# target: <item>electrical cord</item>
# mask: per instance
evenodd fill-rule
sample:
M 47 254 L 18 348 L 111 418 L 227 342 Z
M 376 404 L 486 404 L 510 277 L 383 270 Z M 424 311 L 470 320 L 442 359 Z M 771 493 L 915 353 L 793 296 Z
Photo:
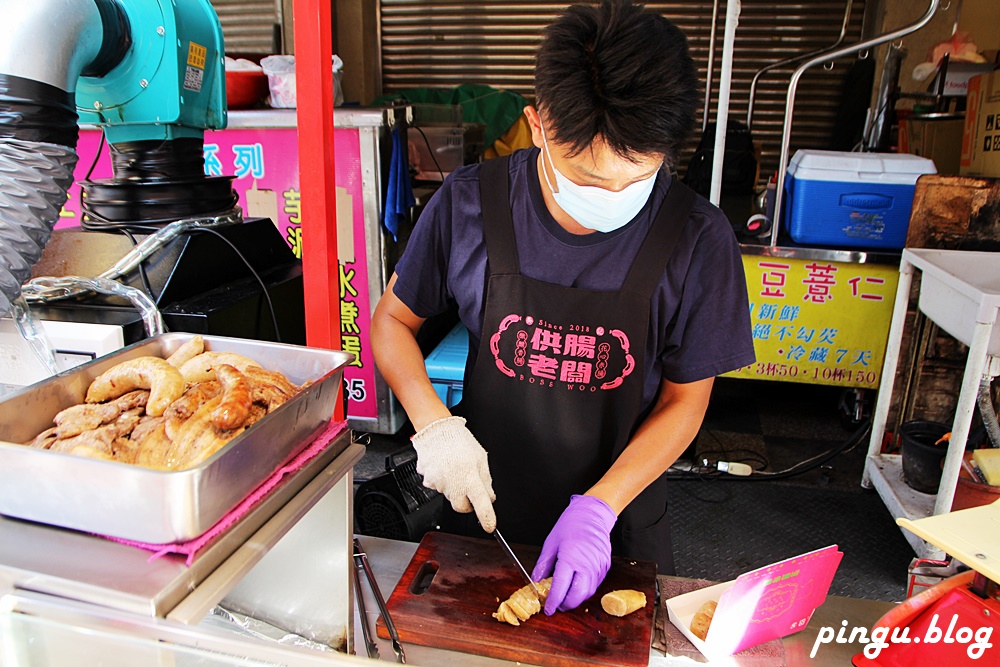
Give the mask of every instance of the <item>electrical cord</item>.
M 116 231 L 124 233 L 136 244 L 133 234 L 153 234 L 160 230 L 159 224 L 174 222 L 174 219 L 158 221 L 123 222 L 106 220 L 99 216 L 90 224 L 89 231 L 103 231 L 107 232 Z M 247 268 L 260 287 L 268 306 L 270 316 L 274 330 L 276 342 L 282 342 L 275 309 L 271 297 L 263 280 L 240 250 L 226 237 L 214 229 L 202 227 L 192 229 L 186 233 L 207 233 L 215 235 L 229 246 Z M 142 261 L 138 267 L 142 281 L 148 295 L 159 304 L 159 299 L 153 297 L 152 290 Z M 205 214 L 205 217 L 213 217 L 219 213 Z
M 92 175 L 104 147 L 107 138 L 102 130 L 99 144 L 93 160 L 85 176 L 84 181 L 89 181 Z M 79 199 L 80 222 L 82 228 L 86 221 L 84 203 L 84 189 L 81 182 L 78 195 Z
M 208 228 L 199 228 L 191 231 L 202 233 L 208 233 L 217 237 L 226 243 L 237 255 L 243 262 L 258 283 L 267 302 L 274 330 L 276 342 L 282 342 L 275 310 L 273 304 L 271 297 L 264 282 L 258 273 L 254 269 L 251 264 L 236 246 L 227 238 L 216 230 Z
M 715 504 L 729 501 L 733 495 L 728 486 L 710 483 L 714 480 L 714 475 L 697 472 L 692 472 L 692 477 L 687 481 L 696 481 L 700 480 L 703 484 L 688 484 L 678 485 L 677 488 L 690 497 L 703 502 Z M 715 469 L 711 469 L 710 473 L 719 473 Z
M 666 474 L 667 479 L 686 480 L 701 480 L 756 481 L 771 481 L 795 476 L 815 469 L 839 455 L 851 451 L 859 445 L 870 431 L 871 420 L 867 419 L 845 441 L 819 454 L 780 471 L 770 472 L 765 472 L 761 470 L 753 470 L 751 474 L 747 475 L 726 474 L 720 470 L 709 468 L 705 466 L 693 466 L 688 470 L 682 470 L 672 467 Z M 754 453 L 760 459 L 767 460 Z M 728 456 L 729 452 L 722 451 Z
M 718 445 L 720 449 L 702 451 L 699 456 L 707 467 L 707 460 L 715 460 L 716 462 L 741 463 L 748 465 L 753 471 L 761 471 L 766 469 L 769 464 L 768 458 L 759 452 L 744 448 L 729 450 L 713 431 L 706 431 Z M 718 471 L 717 466 L 710 466 L 712 470 Z M 738 457 L 737 454 L 744 454 Z
M 148 297 L 158 305 L 158 298 L 154 296 L 152 288 L 146 272 L 144 260 L 139 262 L 138 267 L 139 275 L 145 291 Z M 135 238 L 132 232 L 123 227 L 120 231 L 128 238 L 134 247 L 138 246 L 138 242 Z
M 432 147 L 427 136 L 420 127 L 415 125 L 410 127 L 412 127 L 418 131 L 423 138 L 426 145 L 430 156 L 441 176 L 442 183 L 444 180 L 444 173 L 437 160 Z
M 178 220 L 176 216 L 168 218 L 137 221 L 116 221 L 110 220 L 87 208 L 86 211 L 87 219 L 81 219 L 81 227 L 87 231 L 117 232 L 124 228 L 137 233 L 154 233 L 158 228 Z M 198 216 L 207 218 L 218 217 L 232 210 L 238 203 L 238 195 L 234 194 L 229 203 L 224 207 L 215 211 L 197 214 Z

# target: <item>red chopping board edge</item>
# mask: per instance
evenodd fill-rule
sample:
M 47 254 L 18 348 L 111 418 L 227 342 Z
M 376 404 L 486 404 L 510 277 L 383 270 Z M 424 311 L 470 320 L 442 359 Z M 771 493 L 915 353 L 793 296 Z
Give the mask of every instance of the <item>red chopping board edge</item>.
M 492 618 L 500 603 L 526 583 L 495 540 L 470 538 L 435 532 L 425 535 L 386 604 L 402 642 L 551 667 L 585 665 L 648 666 L 655 607 L 656 563 L 615 558 L 606 578 L 593 597 L 574 610 L 547 616 L 542 611 L 516 627 Z M 608 615 L 600 606 L 601 595 L 620 588 L 645 592 L 647 602 L 645 608 L 621 618 Z M 530 573 L 541 549 L 513 544 L 512 548 Z M 436 568 L 436 573 L 422 595 L 414 593 L 417 578 L 426 583 L 427 575 Z M 381 616 L 376 624 L 378 637 L 389 638 Z

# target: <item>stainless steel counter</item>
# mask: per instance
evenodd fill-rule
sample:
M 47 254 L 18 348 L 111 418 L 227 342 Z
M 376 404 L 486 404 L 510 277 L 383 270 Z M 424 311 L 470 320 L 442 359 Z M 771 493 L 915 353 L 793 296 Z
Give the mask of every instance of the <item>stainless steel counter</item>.
M 363 446 L 349 443 L 340 455 L 336 455 L 340 447 L 331 446 L 286 480 L 230 530 L 196 557 L 189 568 L 181 556 L 165 556 L 151 561 L 149 552 L 84 533 L 39 524 L 0 517 L 0 594 L 16 589 L 34 591 L 146 616 L 171 618 L 186 623 L 195 622 L 229 590 L 339 479 L 344 478 L 363 454 Z M 337 440 L 351 437 L 348 429 Z
M 888 610 L 894 607 L 892 603 L 860 599 L 829 596 L 825 604 L 817 610 L 806 629 L 783 640 L 787 667 L 840 667 L 850 665 L 851 657 L 863 649 L 863 644 L 833 642 L 819 646 L 814 659 L 809 657 L 821 627 L 831 627 L 836 632 L 841 629 L 843 621 L 847 621 L 849 629 L 856 626 L 868 628 Z M 417 544 L 371 537 L 358 536 L 367 553 L 383 596 L 388 598 L 417 548 Z M 408 664 L 441 667 L 491 667 L 503 665 L 523 664 L 410 644 L 404 644 Z M 678 667 L 698 664 L 687 658 L 669 656 L 650 648 L 650 667 Z M 378 613 L 376 603 L 367 586 L 363 586 L 370 627 L 374 628 Z M 365 649 L 359 624 L 361 619 L 355 609 L 355 648 L 358 655 L 365 656 Z M 376 638 L 382 660 L 390 660 L 394 658 L 390 641 Z M 740 660 L 734 659 L 728 662 L 710 664 L 725 664 L 740 667 Z

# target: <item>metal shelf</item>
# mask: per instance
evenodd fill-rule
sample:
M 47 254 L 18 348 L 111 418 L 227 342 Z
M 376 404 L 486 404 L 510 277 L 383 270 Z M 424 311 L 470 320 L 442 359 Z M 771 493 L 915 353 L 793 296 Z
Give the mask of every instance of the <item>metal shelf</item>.
M 881 454 L 869 458 L 866 462 L 866 473 L 891 514 L 895 518 L 906 518 L 912 520 L 928 517 L 933 514 L 935 496 L 915 491 L 907 485 L 903 479 L 901 455 Z M 908 531 L 904 531 L 904 535 L 916 553 L 921 553 L 926 547 L 925 542 Z
M 883 382 L 879 390 L 873 421 L 867 461 L 862 483 L 867 488 L 874 486 L 895 518 L 917 519 L 950 512 L 953 500 L 981 380 L 997 376 L 1000 371 L 1000 330 L 996 327 L 1000 303 L 1000 255 L 988 252 L 918 249 L 905 249 L 901 258 L 899 278 L 882 374 Z M 912 491 L 903 481 L 899 457 L 881 454 L 881 450 L 891 398 L 914 270 L 922 271 L 918 308 L 932 321 L 970 348 L 956 407 L 951 436 L 937 495 L 928 495 Z M 942 551 L 904 530 L 904 534 L 920 557 L 941 557 Z

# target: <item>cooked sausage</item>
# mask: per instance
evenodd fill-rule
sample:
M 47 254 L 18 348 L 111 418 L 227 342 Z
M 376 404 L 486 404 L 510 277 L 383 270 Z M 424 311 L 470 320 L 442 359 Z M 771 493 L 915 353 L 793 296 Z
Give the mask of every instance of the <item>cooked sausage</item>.
M 224 398 L 220 395 L 207 401 L 181 426 L 172 442 L 164 459 L 165 467 L 171 470 L 183 470 L 197 465 L 212 455 L 245 429 L 241 427 L 230 430 L 219 429 L 212 422 L 211 417 Z
M 68 453 L 77 456 L 108 461 L 114 461 L 115 457 L 104 450 L 97 449 L 88 445 L 81 444 L 72 448 Z
M 501 603 L 497 611 L 492 616 L 501 622 L 506 622 L 514 626 L 518 625 L 540 611 L 551 587 L 551 577 L 535 583 L 541 597 L 537 597 L 531 586 L 527 585 L 517 590 L 506 600 Z
M 711 625 L 717 605 L 717 601 L 711 600 L 704 603 L 695 614 L 692 620 L 690 628 L 693 634 L 703 641 L 705 641 Z
M 185 363 L 196 356 L 204 352 L 204 339 L 201 335 L 196 335 L 180 346 L 176 351 L 166 358 L 166 362 L 179 369 Z
M 57 425 L 55 436 L 61 439 L 72 437 L 110 422 L 117 418 L 121 413 L 145 406 L 148 401 L 150 391 L 144 390 L 136 390 L 127 393 L 116 399 L 107 403 L 85 403 L 72 406 L 60 412 L 55 416 L 54 420 Z
M 166 460 L 172 442 L 166 435 L 164 423 L 161 421 L 144 434 L 141 440 L 137 441 L 134 459 L 134 464 L 149 468 L 164 470 L 169 469 Z
M 646 597 L 644 593 L 640 591 L 629 589 L 623 589 L 610 592 L 601 597 L 601 605 L 605 612 L 617 617 L 622 617 L 645 607 L 646 603 Z
M 250 385 L 246 377 L 235 368 L 227 364 L 220 364 L 215 367 L 216 376 L 222 387 L 222 401 L 212 414 L 212 423 L 220 429 L 229 430 L 244 425 L 250 413 L 251 401 Z
M 221 394 L 221 386 L 216 379 L 192 384 L 186 390 L 182 396 L 173 402 L 163 414 L 166 420 L 164 425 L 166 436 L 171 440 L 176 436 L 176 432 L 187 419 L 197 411 L 199 407 L 207 401 Z
M 49 449 L 54 442 L 56 441 L 57 437 L 56 431 L 58 427 L 52 427 L 42 432 L 31 441 L 24 443 L 27 446 L 42 449 Z
M 72 406 L 56 414 L 54 420 L 57 426 L 55 435 L 61 439 L 66 439 L 96 428 L 117 418 L 121 412 L 120 408 L 114 403 L 102 403 L 94 404 L 86 403 Z
M 245 373 L 247 368 L 254 367 L 261 367 L 258 363 L 240 354 L 229 352 L 216 352 L 208 351 L 194 357 L 183 364 L 179 369 L 185 381 L 191 383 L 215 379 L 215 367 L 220 364 L 227 364 L 234 367 L 241 372 Z
M 139 422 L 142 408 L 135 408 L 120 415 L 113 421 L 98 427 L 68 438 L 61 438 L 52 443 L 50 447 L 51 451 L 72 452 L 74 448 L 82 445 L 101 452 L 110 456 L 113 455 L 113 443 L 116 438 L 127 437 Z
M 164 360 L 157 357 L 145 356 L 123 362 L 107 370 L 91 383 L 86 396 L 86 403 L 98 403 L 115 398 L 135 389 L 150 389 L 150 396 L 146 406 L 146 412 L 153 416 L 160 416 L 171 403 L 183 394 L 185 387 L 185 382 L 179 371 Z
M 251 385 L 251 397 L 254 402 L 266 405 L 269 410 L 274 410 L 288 400 L 297 392 L 298 388 L 281 373 L 260 368 L 248 368 L 244 372 Z

